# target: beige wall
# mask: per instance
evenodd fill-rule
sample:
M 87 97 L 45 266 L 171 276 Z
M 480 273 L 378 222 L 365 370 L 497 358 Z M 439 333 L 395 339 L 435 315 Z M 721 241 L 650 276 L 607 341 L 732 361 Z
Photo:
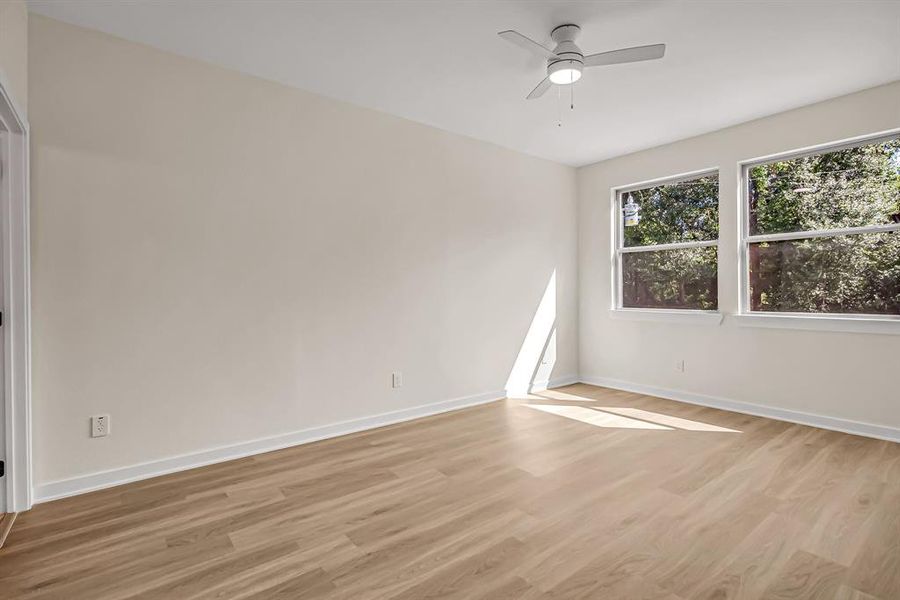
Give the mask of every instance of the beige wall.
M 580 338 L 580 375 L 608 379 L 892 427 L 900 427 L 896 371 L 900 362 L 900 336 L 743 328 L 727 317 L 720 326 L 610 320 L 610 191 L 612 187 L 717 166 L 720 174 L 720 253 L 719 286 L 720 310 L 733 315 L 737 310 L 737 161 L 900 127 L 900 86 L 899 82 L 582 168 L 578 172 L 579 218 Z M 677 372 L 675 362 L 686 360 L 685 373 Z
M 2 0 L 0 4 L 0 80 L 8 87 L 7 91 L 12 97 L 19 110 L 27 114 L 27 51 L 28 17 L 27 8 L 23 0 Z
M 557 333 L 554 377 L 577 373 L 575 170 L 376 112 L 359 108 L 32 15 L 29 40 L 32 132 L 34 456 L 36 484 L 459 397 L 502 391 L 555 271 L 551 323 Z M 89 415 L 110 412 L 112 436 L 88 438 Z M 391 390 L 391 371 L 403 371 L 404 387 Z

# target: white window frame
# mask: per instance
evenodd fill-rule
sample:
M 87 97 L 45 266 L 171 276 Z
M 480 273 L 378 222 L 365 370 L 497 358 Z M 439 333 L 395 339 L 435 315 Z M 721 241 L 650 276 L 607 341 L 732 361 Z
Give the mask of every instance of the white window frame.
M 860 227 L 754 235 L 749 234 L 749 171 L 752 167 L 778 161 L 825 153 L 900 138 L 900 128 L 880 132 L 746 160 L 738 162 L 739 190 L 738 198 L 739 282 L 739 311 L 735 317 L 739 325 L 763 327 L 870 333 L 900 334 L 900 315 L 778 312 L 751 311 L 750 307 L 749 250 L 751 243 L 782 241 L 896 231 L 900 232 L 900 223 Z
M 715 310 L 685 309 L 675 309 L 628 308 L 623 306 L 622 256 L 629 253 L 704 247 L 716 247 L 718 256 L 720 239 L 703 241 L 680 242 L 630 247 L 624 247 L 624 225 L 622 209 L 622 197 L 629 192 L 644 188 L 677 183 L 705 176 L 719 176 L 720 169 L 716 166 L 695 171 L 653 179 L 611 188 L 611 270 L 611 305 L 610 316 L 615 319 L 662 321 L 696 324 L 697 323 L 720 324 L 723 318 L 719 308 Z

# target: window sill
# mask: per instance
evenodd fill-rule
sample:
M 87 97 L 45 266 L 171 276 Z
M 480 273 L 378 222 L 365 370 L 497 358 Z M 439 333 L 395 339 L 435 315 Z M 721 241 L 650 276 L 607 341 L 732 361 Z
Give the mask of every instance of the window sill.
M 843 317 L 839 316 L 755 314 L 739 314 L 732 317 L 740 326 L 751 327 L 771 328 L 820 331 L 900 335 L 900 319 L 869 317 Z
M 610 318 L 617 320 L 665 322 L 670 323 L 689 324 L 720 325 L 723 319 L 722 313 L 715 311 L 687 310 L 649 309 L 633 309 L 624 308 L 620 309 L 610 309 Z

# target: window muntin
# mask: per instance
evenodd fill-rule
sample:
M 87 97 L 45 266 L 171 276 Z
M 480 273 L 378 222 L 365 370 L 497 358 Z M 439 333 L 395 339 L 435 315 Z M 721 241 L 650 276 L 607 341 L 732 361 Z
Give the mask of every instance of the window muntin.
M 619 190 L 616 194 L 615 220 L 616 258 L 616 308 L 637 309 L 670 309 L 715 311 L 718 305 L 717 258 L 718 218 L 718 172 L 705 172 L 696 175 L 666 180 L 650 185 Z
M 748 312 L 854 316 L 900 316 L 900 136 L 894 135 L 744 166 L 743 307 Z

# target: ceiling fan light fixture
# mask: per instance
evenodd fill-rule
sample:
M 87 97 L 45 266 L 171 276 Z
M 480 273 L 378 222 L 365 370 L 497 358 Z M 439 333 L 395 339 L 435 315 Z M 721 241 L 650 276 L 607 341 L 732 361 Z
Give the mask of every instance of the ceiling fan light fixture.
M 558 61 L 550 65 L 548 69 L 549 73 L 548 75 L 551 82 L 558 85 L 568 85 L 576 82 L 582 77 L 582 65 L 578 61 L 572 60 Z
M 549 76 L 552 83 L 559 85 L 566 85 L 574 83 L 581 78 L 581 72 L 575 69 L 567 69 L 569 68 L 556 71 Z

